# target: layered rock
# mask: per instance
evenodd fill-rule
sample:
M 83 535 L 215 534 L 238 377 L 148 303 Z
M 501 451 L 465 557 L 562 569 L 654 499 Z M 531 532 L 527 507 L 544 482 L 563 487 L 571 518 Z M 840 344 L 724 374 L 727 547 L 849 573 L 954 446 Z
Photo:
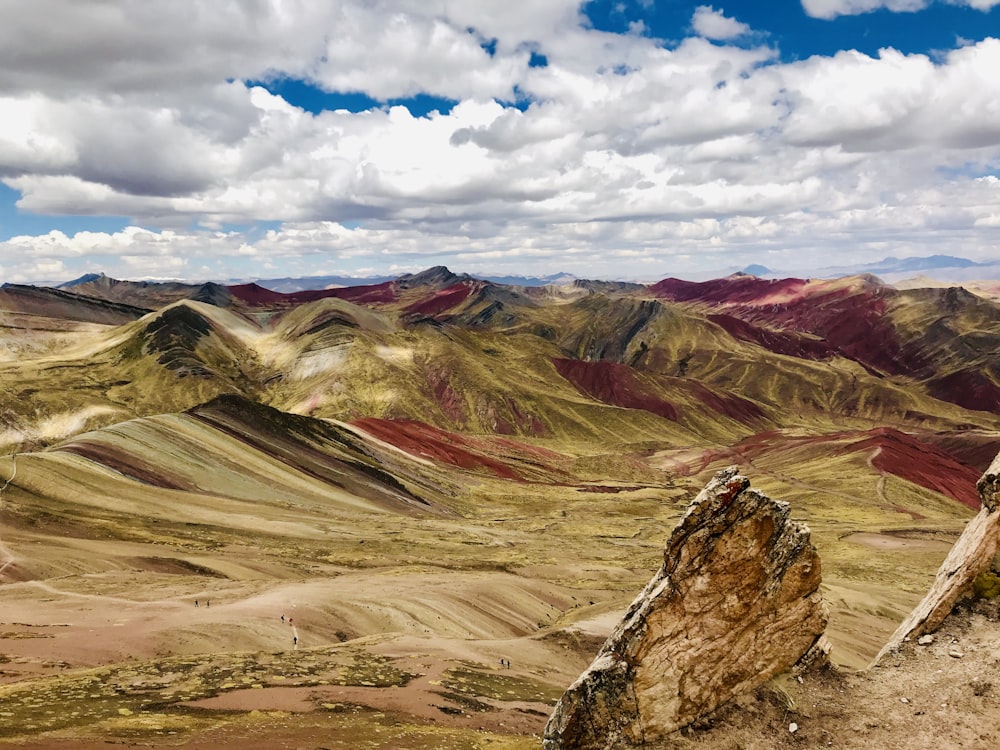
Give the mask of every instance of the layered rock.
M 591 665 L 561 698 L 545 728 L 545 750 L 622 748 L 652 742 L 698 719 L 739 693 L 751 690 L 793 665 L 820 642 L 828 619 L 818 591 L 821 578 L 820 563 L 806 526 L 789 521 L 789 506 L 749 488 L 749 481 L 732 466 L 716 475 L 690 506 L 666 543 L 663 565 L 630 607 Z
M 967 526 L 940 567 L 930 591 L 897 629 L 875 659 L 875 664 L 891 652 L 897 650 L 905 639 L 919 636 L 937 629 L 952 610 L 957 600 L 970 590 L 976 577 L 989 567 L 1000 543 L 1000 457 L 999 453 L 977 484 L 982 505 L 978 514 Z

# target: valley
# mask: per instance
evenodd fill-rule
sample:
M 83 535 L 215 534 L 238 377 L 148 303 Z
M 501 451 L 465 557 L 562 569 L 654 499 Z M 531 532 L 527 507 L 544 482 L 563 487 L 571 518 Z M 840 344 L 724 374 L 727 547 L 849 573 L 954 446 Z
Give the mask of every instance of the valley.
M 1000 302 L 956 288 L 896 289 L 868 276 L 826 281 L 735 276 L 699 284 L 668 279 L 648 287 L 587 281 L 533 288 L 493 284 L 438 268 L 381 284 L 280 294 L 254 285 L 184 285 L 95 279 L 63 290 L 5 285 L 0 296 L 0 742 L 28 748 L 91 748 L 109 741 L 168 747 L 245 747 L 249 737 L 294 747 L 536 748 L 553 704 L 590 661 L 622 612 L 662 561 L 664 541 L 690 501 L 715 471 L 733 464 L 809 526 L 821 560 L 833 661 L 850 682 L 924 594 L 943 558 L 979 505 L 974 483 L 1000 449 Z M 677 747 L 727 747 L 708 727 L 704 737 L 677 737 Z

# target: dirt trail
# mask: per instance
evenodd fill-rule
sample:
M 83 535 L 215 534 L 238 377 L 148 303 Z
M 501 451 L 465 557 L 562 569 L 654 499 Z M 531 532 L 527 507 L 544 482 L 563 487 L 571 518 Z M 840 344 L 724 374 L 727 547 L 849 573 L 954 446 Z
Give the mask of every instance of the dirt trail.
M 886 480 L 886 476 L 885 472 L 877 468 L 874 463 L 875 459 L 881 455 L 882 451 L 882 447 L 877 447 L 868 456 L 866 462 L 868 467 L 872 472 L 877 473 L 879 477 L 876 483 L 876 494 L 880 503 L 886 506 L 890 506 L 884 491 Z

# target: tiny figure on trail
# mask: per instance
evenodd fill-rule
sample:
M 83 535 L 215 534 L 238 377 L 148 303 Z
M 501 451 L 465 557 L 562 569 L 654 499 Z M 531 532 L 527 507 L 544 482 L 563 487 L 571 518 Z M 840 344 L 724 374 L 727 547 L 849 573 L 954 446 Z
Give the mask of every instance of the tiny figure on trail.
M 281 620 L 284 624 L 285 620 L 285 616 L 283 613 L 281 616 Z
M 198 607 L 199 605 L 199 604 L 198 600 L 195 600 L 194 603 L 195 607 Z
M 210 602 L 208 599 L 206 602 L 206 607 L 210 607 Z
M 296 646 L 297 646 L 298 639 L 297 636 L 293 636 L 293 645 Z

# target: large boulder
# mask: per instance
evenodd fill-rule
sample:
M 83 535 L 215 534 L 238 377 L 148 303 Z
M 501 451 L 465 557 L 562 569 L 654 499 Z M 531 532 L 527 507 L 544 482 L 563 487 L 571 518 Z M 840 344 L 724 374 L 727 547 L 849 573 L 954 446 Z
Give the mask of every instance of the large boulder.
M 737 694 L 751 690 L 790 667 L 820 642 L 828 619 L 818 591 L 821 578 L 820 562 L 806 526 L 789 521 L 789 506 L 749 488 L 749 481 L 731 467 L 717 474 L 695 499 L 667 541 L 663 565 L 631 605 L 591 665 L 560 699 L 545 729 L 544 748 L 590 750 L 638 746 L 672 733 L 710 712 Z

